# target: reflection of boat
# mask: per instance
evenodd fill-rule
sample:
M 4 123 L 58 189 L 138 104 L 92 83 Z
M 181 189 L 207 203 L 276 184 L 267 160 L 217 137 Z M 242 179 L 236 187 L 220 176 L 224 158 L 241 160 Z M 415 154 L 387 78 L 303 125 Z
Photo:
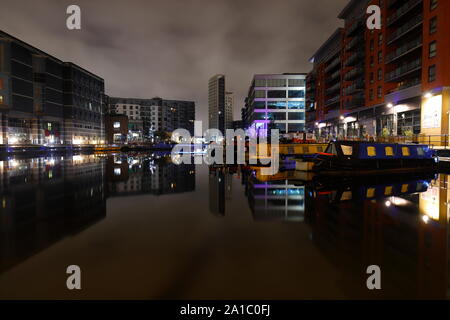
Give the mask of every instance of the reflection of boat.
M 322 172 L 352 175 L 371 174 L 378 174 L 381 170 L 385 173 L 390 172 L 410 172 L 411 169 L 418 170 L 428 170 L 437 168 L 437 159 L 434 151 L 425 145 L 407 144 L 390 144 L 363 142 L 344 141 L 335 141 L 330 143 L 324 153 L 318 153 L 315 158 L 313 170 Z
M 426 192 L 432 180 L 436 178 L 434 174 L 424 174 L 413 176 L 399 175 L 379 176 L 372 178 L 369 182 L 365 179 L 351 178 L 335 180 L 329 179 L 325 180 L 320 177 L 316 177 L 313 182 L 315 192 L 319 195 L 329 195 L 333 201 L 356 201 L 371 200 L 390 197 L 404 196 L 410 194 Z

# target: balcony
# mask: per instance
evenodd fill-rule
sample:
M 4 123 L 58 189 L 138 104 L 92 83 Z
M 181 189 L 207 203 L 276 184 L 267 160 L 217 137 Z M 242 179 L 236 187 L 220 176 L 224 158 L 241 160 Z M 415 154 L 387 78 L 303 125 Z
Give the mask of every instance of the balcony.
M 337 91 L 339 91 L 341 86 L 340 82 L 337 83 L 331 87 L 326 90 L 326 94 L 329 95 L 330 95 L 336 92 Z
M 410 99 L 411 98 L 421 96 L 422 92 L 421 91 L 421 78 L 416 77 L 398 85 L 395 89 L 391 90 L 386 94 L 385 99 L 388 101 L 394 101 Z
M 423 14 L 420 14 L 415 17 L 400 27 L 389 36 L 388 37 L 388 44 L 390 44 L 403 36 L 408 33 L 422 24 L 423 20 Z
M 364 106 L 365 103 L 364 94 L 360 94 L 356 96 L 355 96 L 350 100 L 345 102 L 344 107 L 347 109 L 353 109 L 358 108 Z
M 338 95 L 332 98 L 327 100 L 325 104 L 326 106 L 330 106 L 332 105 L 340 102 L 340 95 Z
M 345 96 L 349 96 L 361 91 L 364 90 L 364 81 L 358 81 L 343 90 Z
M 421 48 L 423 43 L 422 36 L 419 36 L 421 37 L 415 39 L 410 42 L 408 42 L 404 45 L 398 48 L 393 52 L 389 53 L 386 57 L 386 64 L 390 63 L 394 61 L 419 48 Z
M 403 17 L 413 9 L 417 7 L 419 4 L 423 4 L 423 0 L 411 0 L 406 3 L 397 9 L 392 15 L 388 17 L 387 21 L 389 27 L 391 25 Z
M 408 63 L 405 63 L 400 67 L 391 72 L 387 73 L 386 76 L 385 81 L 388 82 L 396 82 L 400 80 L 405 76 L 411 73 L 421 69 L 422 64 L 422 60 L 420 58 Z
M 347 37 L 350 37 L 357 33 L 359 32 L 357 31 L 361 31 L 365 30 L 364 27 L 364 21 L 360 19 L 360 20 L 355 21 L 352 25 L 348 28 L 346 33 Z
M 326 82 L 328 84 L 332 83 L 338 80 L 340 80 L 341 71 L 339 70 L 338 70 L 332 74 L 331 75 L 327 77 Z
M 364 43 L 364 39 L 360 36 L 356 36 L 347 44 L 346 49 L 347 51 L 351 51 L 356 45 L 361 43 L 362 44 Z
M 338 57 L 331 61 L 327 67 L 325 68 L 325 72 L 327 73 L 334 70 L 336 67 L 340 67 L 340 61 L 341 63 L 340 56 L 338 56 Z
M 361 66 L 359 66 L 354 68 L 347 73 L 344 78 L 346 81 L 350 81 L 355 79 L 356 78 L 360 75 L 363 74 L 364 70 Z
M 356 52 L 349 57 L 345 63 L 346 68 L 347 67 L 354 66 L 364 60 L 365 56 L 363 52 L 359 51 L 360 52 Z

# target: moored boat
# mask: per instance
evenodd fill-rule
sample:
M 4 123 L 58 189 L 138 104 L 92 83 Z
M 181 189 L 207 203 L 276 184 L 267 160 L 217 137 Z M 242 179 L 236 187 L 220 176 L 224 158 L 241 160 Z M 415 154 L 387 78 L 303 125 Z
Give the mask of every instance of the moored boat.
M 426 145 L 412 144 L 397 144 L 379 143 L 348 141 L 331 141 L 324 153 L 319 153 L 315 156 L 314 161 L 313 171 L 357 174 L 367 174 L 381 172 L 405 172 L 419 170 L 431 170 L 437 168 L 437 159 L 435 151 L 430 148 Z

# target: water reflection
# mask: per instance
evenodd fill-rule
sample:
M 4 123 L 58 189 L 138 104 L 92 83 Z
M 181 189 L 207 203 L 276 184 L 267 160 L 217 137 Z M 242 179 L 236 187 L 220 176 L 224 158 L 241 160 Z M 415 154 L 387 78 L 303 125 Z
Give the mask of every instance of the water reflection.
M 249 203 L 255 220 L 278 218 L 285 221 L 305 221 L 311 228 L 311 241 L 342 275 L 339 285 L 349 296 L 391 298 L 449 298 L 449 257 L 448 211 L 450 195 L 448 185 L 450 179 L 449 175 L 401 176 L 378 177 L 369 181 L 361 179 L 339 180 L 312 179 L 307 181 L 285 179 L 262 182 L 256 178 L 256 174 L 252 172 L 247 175 L 246 185 Z M 366 267 L 373 264 L 381 266 L 383 278 L 383 291 L 369 295 L 365 285 L 367 277 Z M 277 178 L 293 176 L 293 172 L 280 173 Z M 275 177 L 267 177 L 271 180 Z
M 102 159 L 94 156 L 72 156 L 68 157 L 58 157 L 0 161 L 0 197 L 1 201 L 0 218 L 0 272 L 4 271 L 33 255 L 45 249 L 66 236 L 75 234 L 104 218 L 106 214 L 104 180 L 104 168 Z
M 239 167 L 213 167 L 172 164 L 167 153 L 126 155 L 82 155 L 25 159 L 10 159 L 0 162 L 0 279 L 3 285 L 12 283 L 7 270 L 18 270 L 18 264 L 45 251 L 51 246 L 71 236 L 72 254 L 80 252 L 79 245 L 103 259 L 92 259 L 88 253 L 83 261 L 92 274 L 93 287 L 107 287 L 110 278 L 118 276 L 114 269 L 129 270 L 128 274 L 144 273 L 148 282 L 125 282 L 121 284 L 126 292 L 141 291 L 144 298 L 151 287 L 155 296 L 185 298 L 228 298 L 239 292 L 242 298 L 297 298 L 301 297 L 364 298 L 449 298 L 449 253 L 448 212 L 450 195 L 448 187 L 450 175 L 406 175 L 357 179 L 328 179 L 287 171 L 271 176 L 260 176 L 258 172 Z M 382 268 L 382 291 L 370 292 L 366 286 L 366 267 L 374 263 Z M 47 261 L 38 270 L 59 269 Z M 115 297 L 108 288 L 101 292 L 101 297 Z M 216 295 L 207 295 L 212 291 L 211 282 L 217 286 Z M 55 290 L 54 297 L 64 296 L 64 291 Z M 91 291 L 85 289 L 83 298 L 90 298 Z M 86 238 L 84 230 L 96 230 Z M 273 272 L 283 263 L 283 272 Z M 15 290 L 27 294 L 28 287 Z M 90 242 L 97 243 L 97 249 L 91 249 Z M 106 281 L 95 283 L 103 274 Z M 21 278 L 30 274 L 22 271 Z M 322 288 L 335 289 L 332 293 Z M 238 277 L 239 284 L 231 282 Z
M 116 155 L 112 156 L 92 155 L 80 155 L 23 159 L 11 159 L 0 162 L 0 273 L 8 269 L 45 249 L 69 235 L 72 236 L 105 218 L 107 198 L 123 196 L 147 194 L 162 195 L 195 191 L 195 165 L 177 166 L 171 163 L 167 154 L 153 154 L 132 156 Z

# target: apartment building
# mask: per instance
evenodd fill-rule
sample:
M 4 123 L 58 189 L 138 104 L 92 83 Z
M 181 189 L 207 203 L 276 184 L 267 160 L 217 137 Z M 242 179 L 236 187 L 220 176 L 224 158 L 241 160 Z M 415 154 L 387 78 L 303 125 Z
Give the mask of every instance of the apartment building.
M 250 135 L 267 135 L 269 129 L 278 129 L 281 134 L 303 132 L 305 129 L 305 82 L 306 74 L 293 74 L 286 73 L 282 74 L 255 75 L 250 86 L 247 97 L 245 101 L 245 107 L 242 113 L 242 121 Z
M 156 136 L 161 136 L 162 132 L 169 134 L 175 130 L 180 128 L 188 130 L 192 136 L 194 133 L 195 109 L 195 102 L 190 101 L 172 100 L 168 100 L 157 97 L 149 99 L 110 97 L 108 111 L 112 115 L 124 115 L 128 117 L 128 142 L 137 142 L 151 140 L 157 138 Z
M 442 0 L 353 0 L 348 3 L 338 16 L 343 22 L 343 27 L 338 29 L 311 58 L 313 69 L 307 76 L 307 128 L 323 136 L 348 137 L 387 136 L 407 136 L 423 134 L 449 134 L 448 107 L 450 76 L 450 40 L 446 35 L 450 29 L 450 24 L 444 15 L 450 11 L 450 2 Z M 382 30 L 369 30 L 366 26 L 366 10 L 369 5 L 379 5 L 382 13 Z
M 102 78 L 70 62 L 64 62 L 0 30 L 0 144 L 98 144 L 104 142 L 102 98 L 104 91 L 104 82 Z

